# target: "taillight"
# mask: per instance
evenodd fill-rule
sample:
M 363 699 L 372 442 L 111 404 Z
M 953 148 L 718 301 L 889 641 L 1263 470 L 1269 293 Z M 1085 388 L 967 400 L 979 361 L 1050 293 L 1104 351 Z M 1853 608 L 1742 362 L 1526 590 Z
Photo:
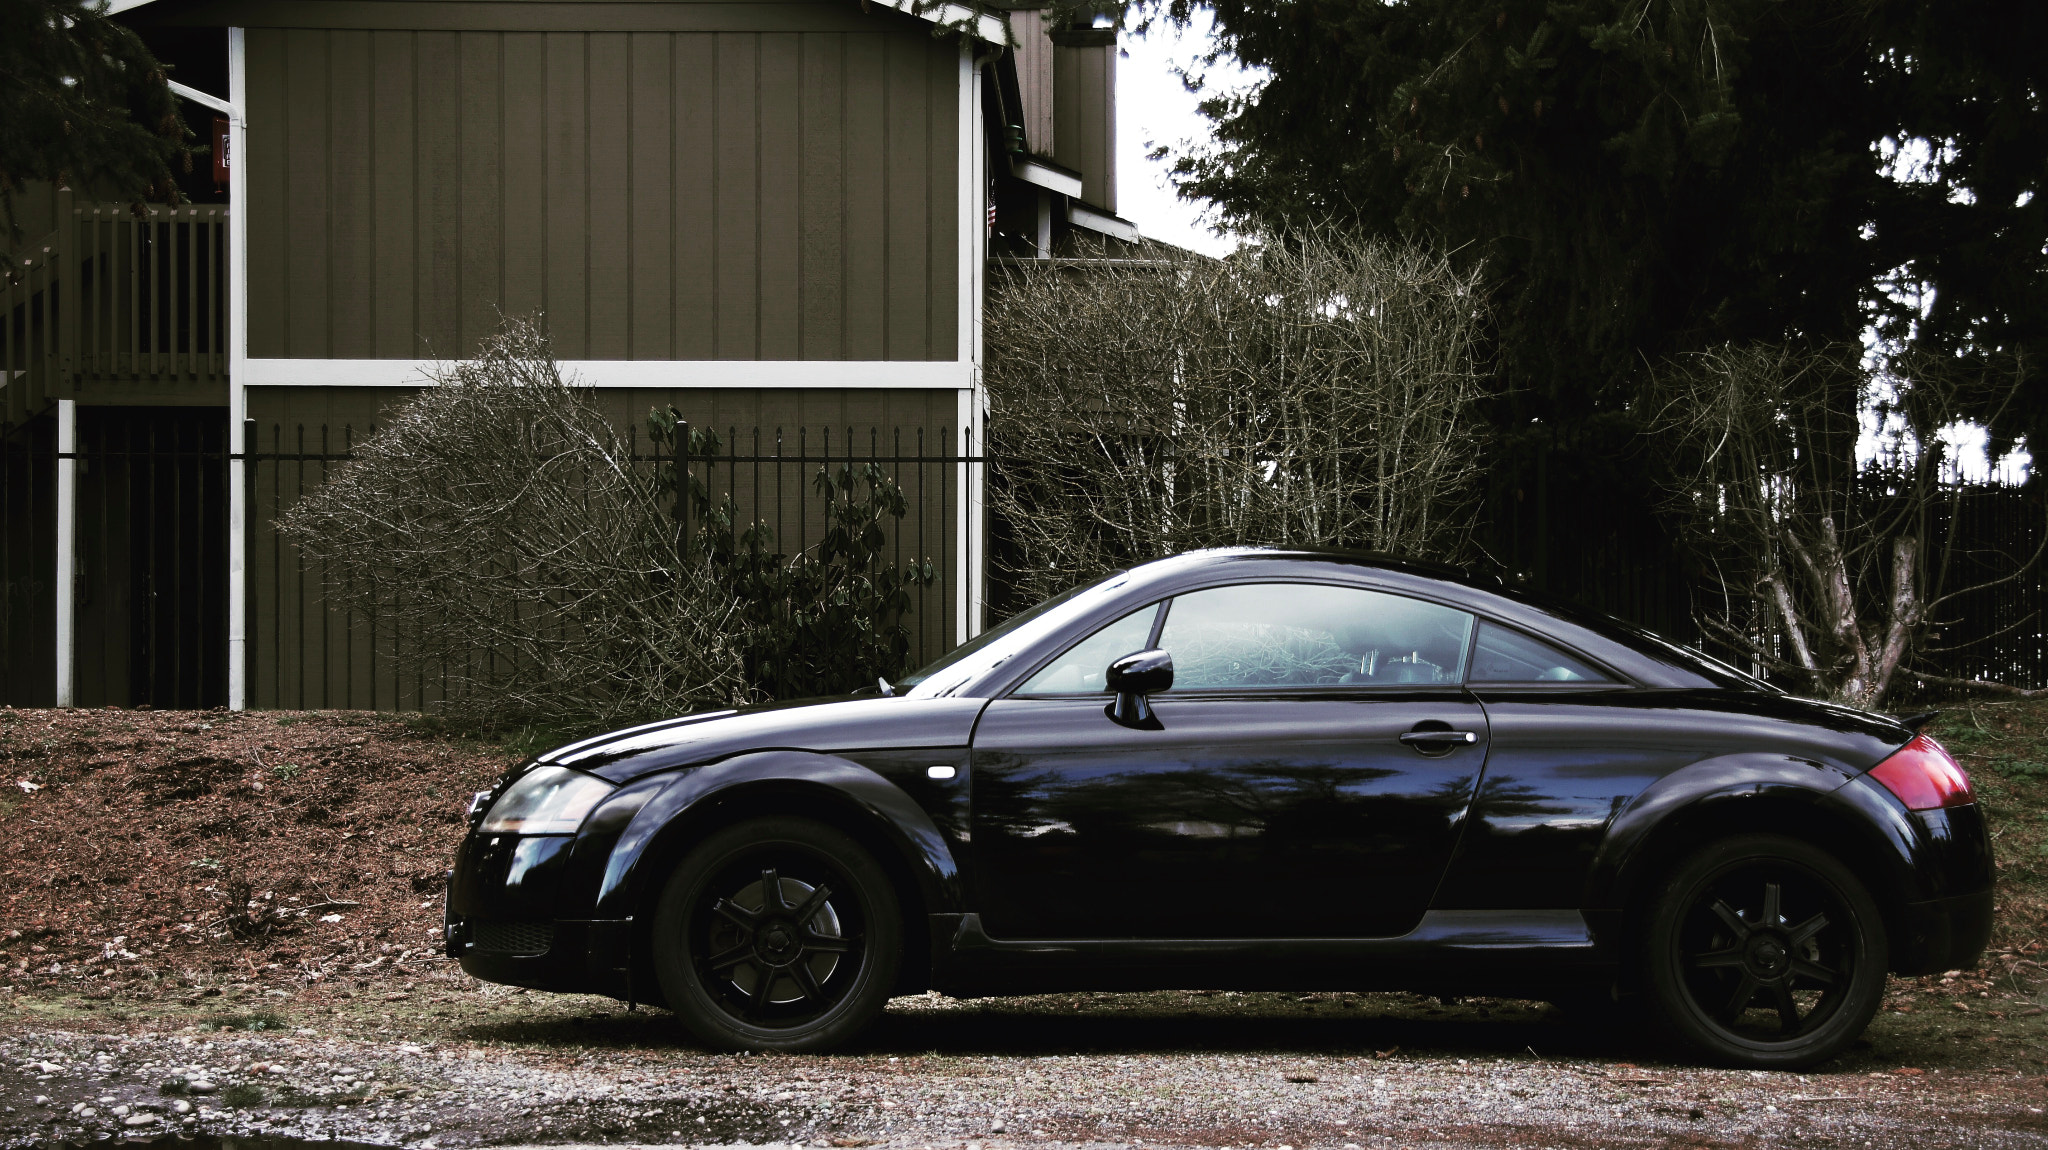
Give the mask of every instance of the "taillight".
M 1967 805 L 1975 802 L 1972 787 L 1964 771 L 1941 745 L 1929 736 L 1921 733 L 1871 770 L 1870 774 L 1913 811 L 1930 810 Z

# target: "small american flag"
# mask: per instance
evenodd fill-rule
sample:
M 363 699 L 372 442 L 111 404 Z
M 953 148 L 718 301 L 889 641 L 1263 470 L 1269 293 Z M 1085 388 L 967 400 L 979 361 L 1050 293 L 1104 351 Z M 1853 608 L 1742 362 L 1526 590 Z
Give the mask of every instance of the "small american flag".
M 994 233 L 997 213 L 997 205 L 992 197 L 988 202 L 986 217 L 987 228 L 991 237 Z

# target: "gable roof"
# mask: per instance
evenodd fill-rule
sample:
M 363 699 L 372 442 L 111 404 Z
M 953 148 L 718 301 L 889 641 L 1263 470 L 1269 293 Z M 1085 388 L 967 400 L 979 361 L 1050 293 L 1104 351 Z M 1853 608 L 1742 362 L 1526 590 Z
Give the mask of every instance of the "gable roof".
M 931 24 L 968 32 L 989 43 L 1000 45 L 1008 43 L 1007 26 L 1001 17 L 981 10 L 971 5 L 943 0 L 861 0 L 863 9 L 873 3 L 907 14 Z M 156 0 L 109 0 L 108 14 L 118 14 L 146 6 Z

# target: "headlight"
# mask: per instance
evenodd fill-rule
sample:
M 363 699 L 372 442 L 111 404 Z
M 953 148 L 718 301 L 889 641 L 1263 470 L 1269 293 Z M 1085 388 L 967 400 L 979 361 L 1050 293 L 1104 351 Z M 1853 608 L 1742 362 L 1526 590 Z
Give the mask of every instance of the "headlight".
M 603 780 L 555 766 L 545 766 L 529 771 L 510 787 L 491 808 L 480 830 L 486 833 L 558 834 L 575 832 L 592 809 L 616 788 Z

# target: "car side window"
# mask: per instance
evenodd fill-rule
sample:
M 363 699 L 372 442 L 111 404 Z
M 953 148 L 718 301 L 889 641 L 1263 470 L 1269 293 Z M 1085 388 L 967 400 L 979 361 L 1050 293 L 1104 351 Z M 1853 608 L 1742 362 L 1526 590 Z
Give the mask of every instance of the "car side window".
M 1014 693 L 1021 695 L 1045 695 L 1100 692 L 1106 688 L 1105 673 L 1109 664 L 1120 657 L 1146 649 L 1159 604 L 1154 603 L 1131 613 L 1109 624 L 1067 650 L 1042 669 Z
M 1356 588 L 1309 584 L 1273 583 L 1218 587 L 1181 595 L 1171 602 L 1159 646 L 1171 654 L 1175 667 L 1174 690 L 1291 689 L 1306 687 L 1453 684 L 1461 682 L 1474 618 L 1465 612 L 1402 596 Z
M 1611 682 L 1610 677 L 1577 658 L 1543 642 L 1490 622 L 1480 622 L 1470 681 L 1475 682 L 1537 682 L 1570 681 Z

